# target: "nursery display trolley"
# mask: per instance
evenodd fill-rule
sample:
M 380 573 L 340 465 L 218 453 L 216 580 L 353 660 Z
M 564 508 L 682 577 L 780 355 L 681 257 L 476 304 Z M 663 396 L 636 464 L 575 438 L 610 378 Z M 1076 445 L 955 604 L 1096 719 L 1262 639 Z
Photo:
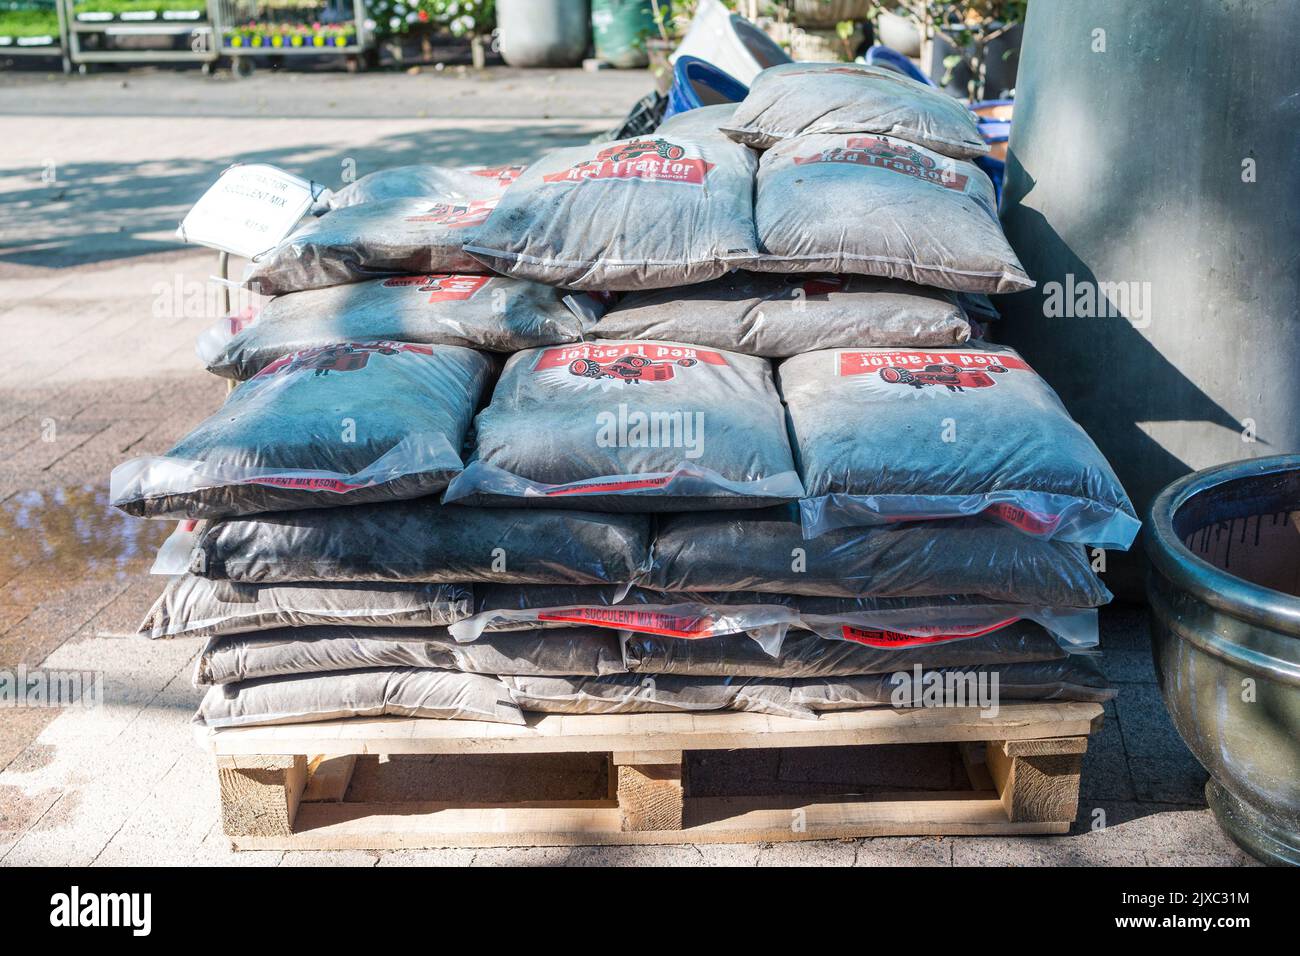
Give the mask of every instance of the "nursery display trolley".
M 96 63 L 119 63 L 128 64 L 188 62 L 201 64 L 205 72 L 209 71 L 219 56 L 213 12 L 207 0 L 57 0 L 68 38 L 67 56 L 78 71 L 85 74 Z

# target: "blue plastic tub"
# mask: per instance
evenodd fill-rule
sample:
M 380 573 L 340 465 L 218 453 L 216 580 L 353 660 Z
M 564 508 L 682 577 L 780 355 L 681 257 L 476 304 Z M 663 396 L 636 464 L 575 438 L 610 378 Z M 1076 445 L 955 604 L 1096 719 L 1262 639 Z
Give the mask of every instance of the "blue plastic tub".
M 748 94 L 748 88 L 730 75 L 699 58 L 691 56 L 680 56 L 674 65 L 674 82 L 670 91 L 664 119 L 703 106 L 739 102 Z

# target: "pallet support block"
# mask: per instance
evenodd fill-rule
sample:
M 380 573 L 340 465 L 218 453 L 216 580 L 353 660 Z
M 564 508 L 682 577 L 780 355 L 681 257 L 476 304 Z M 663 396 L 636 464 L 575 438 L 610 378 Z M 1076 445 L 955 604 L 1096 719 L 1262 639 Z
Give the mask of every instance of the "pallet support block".
M 300 755 L 238 755 L 218 757 L 217 763 L 223 830 L 226 835 L 235 838 L 243 836 L 288 838 L 293 834 L 293 826 L 307 779 L 307 757 Z
M 991 741 L 986 746 L 986 765 L 1010 821 L 1060 822 L 1069 825 L 1076 817 L 1080 786 L 1082 758 L 1087 746 L 1087 737 L 1070 737 L 1020 741 Z
M 625 832 L 646 832 L 682 829 L 685 804 L 683 758 L 682 751 L 647 751 L 643 752 L 615 752 L 611 759 L 611 770 L 615 772 L 617 781 L 616 794 L 620 812 L 620 829 Z

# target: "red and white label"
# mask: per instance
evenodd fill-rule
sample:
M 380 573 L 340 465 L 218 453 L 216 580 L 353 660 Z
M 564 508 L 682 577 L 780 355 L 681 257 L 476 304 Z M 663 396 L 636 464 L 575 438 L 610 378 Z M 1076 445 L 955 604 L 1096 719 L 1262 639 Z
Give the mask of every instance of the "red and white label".
M 614 494 L 646 490 L 654 490 L 666 487 L 673 480 L 671 475 L 644 478 L 626 479 L 614 481 L 598 481 L 558 486 L 547 490 L 544 494 L 548 497 L 555 497 L 573 495 Z
M 624 630 L 630 630 L 663 636 L 692 639 L 714 637 L 714 619 L 707 617 L 681 616 L 658 612 L 627 608 L 590 607 L 569 609 L 562 611 L 538 613 L 538 620 L 552 622 L 580 624 Z
M 839 353 L 837 372 L 840 377 L 872 373 L 884 368 L 899 368 L 920 371 L 932 366 L 951 365 L 960 369 L 983 370 L 992 368 L 1032 371 L 1031 367 L 1020 357 L 1009 353 L 972 352 L 942 350 L 928 351 L 875 350 L 871 351 L 845 351 Z
M 1061 516 L 1032 511 L 1013 504 L 991 504 L 983 513 L 1029 534 L 1040 536 L 1049 535 L 1055 531 L 1061 520 Z
M 488 283 L 492 277 L 484 275 L 467 275 L 433 274 L 435 275 L 402 277 L 387 280 L 382 284 L 387 288 L 405 288 L 416 287 L 419 291 L 429 293 L 428 303 L 469 300 Z
M 479 168 L 470 170 L 471 174 L 480 177 L 497 180 L 500 185 L 507 186 L 516 180 L 526 167 L 522 165 L 502 165 L 502 166 Z
M 1003 628 L 1019 620 L 1013 617 L 984 627 L 956 628 L 918 628 L 919 633 L 906 633 L 885 629 L 864 629 L 845 625 L 840 630 L 844 640 L 873 647 L 886 649 L 914 647 L 968 639 L 981 636 Z
M 590 160 L 578 163 L 566 170 L 543 175 L 543 181 L 550 183 L 574 183 L 602 179 L 635 179 L 694 185 L 702 185 L 707 175 L 714 165 L 700 158 L 688 157 L 684 146 L 657 138 L 620 142 L 601 150 Z
M 583 344 L 547 349 L 537 359 L 533 367 L 533 371 L 564 367 L 578 359 L 601 363 L 608 363 L 629 355 L 643 356 L 653 361 L 671 361 L 691 360 L 695 363 L 717 366 L 727 366 L 726 358 L 718 352 L 687 346 L 666 345 L 661 343 L 627 343 L 616 345 Z
M 404 218 L 407 223 L 426 223 L 440 225 L 452 228 L 460 228 L 480 224 L 485 221 L 499 202 L 498 197 L 453 204 L 437 204 L 425 213 Z
M 909 144 L 876 137 L 849 137 L 844 147 L 833 147 L 814 154 L 794 157 L 795 165 L 830 163 L 855 165 L 892 171 L 959 192 L 965 192 L 970 177 L 958 171 L 955 165 L 939 161 L 933 156 Z

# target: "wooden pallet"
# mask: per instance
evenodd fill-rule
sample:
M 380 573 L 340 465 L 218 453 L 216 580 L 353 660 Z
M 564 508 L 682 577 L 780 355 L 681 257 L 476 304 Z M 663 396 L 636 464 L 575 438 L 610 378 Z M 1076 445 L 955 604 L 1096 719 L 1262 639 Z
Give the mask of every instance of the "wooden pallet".
M 623 844 L 756 842 L 890 835 L 1066 833 L 1076 816 L 1081 762 L 1089 735 L 1101 725 L 1102 707 L 1094 703 L 1027 703 L 1004 706 L 991 718 L 973 708 L 900 710 L 883 709 L 827 714 L 811 721 L 741 713 L 602 716 L 532 716 L 526 726 L 423 719 L 351 719 L 321 723 L 210 731 L 209 740 L 217 760 L 224 829 L 236 849 L 356 849 Z M 684 772 L 684 751 L 931 743 L 958 744 L 972 786 L 956 791 L 826 797 L 692 797 Z M 602 799 L 487 803 L 424 799 L 389 803 L 345 801 L 358 755 L 418 755 L 607 754 L 609 783 Z

